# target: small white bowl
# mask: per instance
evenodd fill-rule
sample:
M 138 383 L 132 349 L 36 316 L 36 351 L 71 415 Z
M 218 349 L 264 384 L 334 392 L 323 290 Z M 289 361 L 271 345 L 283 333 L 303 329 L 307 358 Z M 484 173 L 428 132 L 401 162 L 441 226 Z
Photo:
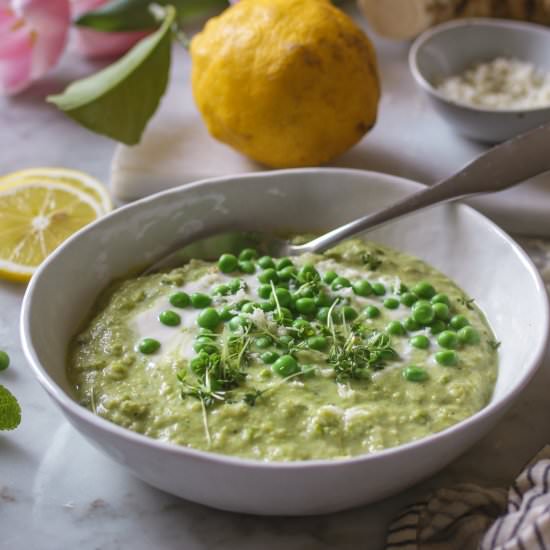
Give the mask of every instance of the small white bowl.
M 460 74 L 476 63 L 491 61 L 497 57 L 514 58 L 531 63 L 545 72 L 550 72 L 550 29 L 536 24 L 505 20 L 477 18 L 453 21 L 436 26 L 426 31 L 415 40 L 409 52 L 409 66 L 418 85 L 427 93 L 435 108 L 461 135 L 483 142 L 494 143 L 503 141 L 542 124 L 550 119 L 550 106 L 525 110 L 494 110 L 470 106 L 453 101 L 435 88 L 436 83 L 444 78 Z
M 546 347 L 548 328 L 548 308 L 546 292 L 537 271 L 522 249 L 494 224 L 465 204 L 442 205 L 401 219 L 369 233 L 369 238 L 420 257 L 452 277 L 484 310 L 498 338 L 502 340 L 498 380 L 492 401 L 480 412 L 445 431 L 399 447 L 343 460 L 319 460 L 285 463 L 267 463 L 199 451 L 151 439 L 110 423 L 77 404 L 66 375 L 67 344 L 86 318 L 97 295 L 110 281 L 150 262 L 185 237 L 195 237 L 217 228 L 236 227 L 268 231 L 323 231 L 380 208 L 421 188 L 420 184 L 392 176 L 363 171 L 336 169 L 302 169 L 225 177 L 192 184 L 147 198 L 118 210 L 79 232 L 53 253 L 34 276 L 24 298 L 21 325 L 23 348 L 36 376 L 70 422 L 96 446 L 153 486 L 190 500 L 221 509 L 258 514 L 299 515 L 333 512 L 373 501 L 391 495 L 436 472 L 483 436 L 499 419 L 533 375 Z

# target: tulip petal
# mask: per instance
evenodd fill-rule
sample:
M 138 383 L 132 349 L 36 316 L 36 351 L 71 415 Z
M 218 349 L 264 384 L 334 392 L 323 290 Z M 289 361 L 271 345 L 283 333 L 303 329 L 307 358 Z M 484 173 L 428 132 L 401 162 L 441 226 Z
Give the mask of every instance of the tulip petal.
M 32 42 L 27 35 L 27 42 L 21 42 L 17 50 L 12 50 L 12 56 L 3 60 L 0 56 L 0 94 L 12 95 L 17 93 L 29 86 L 32 81 L 31 77 L 32 63 Z
M 0 94 L 15 94 L 28 86 L 30 82 L 42 76 L 55 65 L 64 50 L 71 21 L 69 0 L 0 0 Z
M 35 39 L 32 71 L 32 75 L 35 79 L 44 75 L 51 67 L 55 65 L 64 50 L 71 21 L 69 0 L 32 0 L 14 0 L 15 10 L 23 14 L 25 21 L 34 32 Z

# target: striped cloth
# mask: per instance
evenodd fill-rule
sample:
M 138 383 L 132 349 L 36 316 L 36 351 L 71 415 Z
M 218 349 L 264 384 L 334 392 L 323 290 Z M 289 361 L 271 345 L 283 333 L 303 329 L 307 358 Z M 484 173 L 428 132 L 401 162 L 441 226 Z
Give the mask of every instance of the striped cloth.
M 525 468 L 508 490 L 497 488 L 484 488 L 471 484 L 462 484 L 451 488 L 437 489 L 424 501 L 408 507 L 392 522 L 387 535 L 386 550 L 550 550 L 550 445 L 546 445 Z

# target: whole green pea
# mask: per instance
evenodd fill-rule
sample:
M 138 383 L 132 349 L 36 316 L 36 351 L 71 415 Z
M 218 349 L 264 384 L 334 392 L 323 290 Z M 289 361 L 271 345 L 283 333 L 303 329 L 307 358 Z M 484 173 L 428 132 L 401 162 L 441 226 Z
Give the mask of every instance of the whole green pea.
M 259 348 L 261 349 L 265 349 L 272 345 L 273 341 L 273 340 L 270 336 L 266 335 L 264 336 L 258 337 L 254 340 L 254 344 Z
M 384 306 L 388 309 L 396 309 L 398 308 L 400 303 L 398 299 L 393 297 L 387 297 L 383 302 Z
M 227 284 L 232 294 L 233 293 L 234 294 L 246 286 L 244 282 L 241 279 L 237 278 L 232 278 Z
M 469 326 L 464 326 L 458 331 L 457 335 L 460 342 L 466 344 L 478 344 L 480 341 L 480 337 L 478 332 L 473 327 Z
M 459 341 L 456 333 L 449 330 L 445 330 L 438 335 L 437 340 L 438 343 L 441 347 L 449 349 L 453 349 L 457 347 Z
M 271 296 L 272 290 L 271 285 L 267 284 L 263 284 L 258 287 L 258 296 L 263 299 L 267 299 Z
M 421 281 L 414 286 L 412 290 L 415 294 L 421 298 L 427 299 L 431 299 L 436 293 L 435 288 L 429 283 L 425 281 Z
M 8 353 L 3 350 L 0 350 L 0 371 L 6 370 L 9 366 L 10 362 L 10 358 L 8 354 Z
M 269 284 L 271 281 L 276 284 L 277 283 L 279 278 L 275 269 L 273 268 L 268 268 L 261 272 L 258 276 L 258 280 L 263 284 Z
M 283 257 L 276 262 L 276 267 L 277 271 L 281 270 L 286 267 L 288 266 L 292 266 L 294 265 L 292 261 L 287 257 Z
M 435 318 L 444 321 L 448 320 L 450 316 L 449 306 L 445 304 L 440 302 L 432 303 L 432 307 L 435 315 Z
M 218 263 L 218 267 L 222 273 L 230 273 L 236 270 L 238 265 L 238 260 L 236 256 L 232 254 L 224 254 L 219 257 Z
M 243 273 L 252 274 L 255 272 L 256 268 L 254 262 L 250 260 L 239 260 L 238 264 L 239 270 L 243 272 Z
M 263 269 L 274 268 L 275 264 L 271 256 L 266 255 L 261 257 L 257 260 L 257 264 Z
M 442 303 L 448 306 L 450 306 L 450 302 L 449 297 L 445 294 L 441 293 L 437 294 L 431 298 L 431 303 L 433 304 L 438 303 Z
M 418 299 L 418 298 L 414 293 L 410 292 L 405 292 L 400 296 L 400 300 L 402 304 L 408 307 L 411 307 Z
M 372 319 L 376 318 L 376 317 L 380 316 L 380 310 L 376 306 L 370 305 L 364 309 L 364 313 L 367 318 Z
M 404 335 L 406 331 L 402 324 L 398 321 L 391 321 L 386 327 L 385 329 L 388 334 L 395 335 L 400 335 L 398 336 Z
M 229 321 L 234 315 L 231 306 L 224 306 L 224 307 L 220 309 L 219 314 L 221 320 L 225 322 L 225 321 Z
M 217 311 L 213 307 L 208 307 L 201 311 L 197 319 L 197 324 L 201 327 L 213 330 L 218 326 L 221 321 L 220 317 Z
M 441 351 L 435 354 L 435 360 L 440 364 L 444 366 L 451 366 L 455 365 L 458 361 L 458 357 L 455 351 L 449 350 Z
M 402 370 L 402 374 L 404 378 L 408 381 L 415 382 L 420 382 L 424 381 L 428 379 L 428 374 L 425 368 L 419 367 L 415 365 L 411 365 Z
M 276 288 L 275 291 L 275 295 L 280 306 L 286 306 L 290 305 L 292 300 L 290 292 L 287 289 L 283 288 Z
M 193 293 L 190 298 L 193 307 L 198 309 L 202 309 L 209 306 L 212 301 L 211 297 L 205 294 L 201 293 Z
M 316 311 L 316 307 L 315 302 L 313 298 L 303 297 L 305 298 L 300 298 L 296 301 L 295 306 L 297 311 L 302 314 L 307 315 L 312 314 Z
M 276 272 L 279 280 L 284 281 L 289 281 L 297 276 L 297 271 L 295 267 L 291 265 L 289 265 L 280 270 Z
M 424 335 L 417 335 L 410 339 L 410 344 L 414 347 L 420 349 L 426 349 L 430 346 L 430 342 L 429 338 Z
M 338 276 L 336 272 L 334 271 L 327 271 L 323 276 L 323 280 L 325 283 L 330 285 Z
M 191 301 L 189 295 L 184 292 L 180 291 L 174 293 L 170 295 L 169 300 L 170 304 L 175 307 L 181 308 L 185 308 L 189 305 Z
M 137 347 L 140 352 L 144 354 L 150 354 L 155 353 L 159 349 L 161 345 L 159 341 L 155 339 L 151 338 L 143 338 L 139 343 Z M 9 356 L 5 364 L 4 368 L 0 368 L 0 370 L 5 370 L 9 364 Z M 0 356 L 3 353 L 7 356 L 6 352 L 0 352 Z M 0 362 L 2 361 L 0 357 Z
M 371 283 L 371 286 L 374 294 L 378 296 L 384 296 L 386 292 L 386 288 L 384 284 L 379 282 L 375 282 L 377 283 Z
M 307 346 L 311 349 L 319 351 L 325 350 L 328 345 L 328 341 L 326 337 L 322 336 L 312 336 L 307 339 Z
M 238 260 L 241 261 L 250 261 L 258 257 L 258 253 L 255 249 L 249 248 L 245 248 L 239 253 Z
M 470 324 L 469 320 L 463 315 L 459 314 L 452 317 L 449 323 L 451 327 L 455 329 L 456 330 L 458 330 Z
M 228 324 L 229 328 L 233 331 L 238 331 L 249 326 L 249 321 L 243 317 L 239 316 L 236 316 L 231 319 L 230 320 Z
M 402 372 L 404 379 L 410 382 L 423 382 L 428 379 L 428 374 L 425 368 L 419 367 L 415 365 L 411 365 L 404 368 Z
M 339 276 L 335 278 L 331 284 L 331 288 L 334 290 L 339 290 L 339 289 L 351 287 L 351 283 L 348 279 L 344 277 Z
M 175 312 L 171 310 L 165 310 L 159 314 L 158 318 L 161 323 L 167 326 L 173 327 L 177 326 L 181 323 L 181 319 L 180 315 Z
M 280 376 L 287 377 L 297 373 L 301 370 L 300 369 L 295 359 L 290 355 L 284 355 L 280 357 L 273 363 L 272 368 L 273 371 Z
M 353 284 L 352 287 L 354 293 L 359 296 L 365 297 L 371 295 L 373 291 L 371 284 L 366 280 L 362 280 Z
M 433 321 L 435 314 L 431 304 L 425 300 L 419 300 L 413 305 L 412 310 L 412 316 L 415 321 L 422 325 L 427 325 Z

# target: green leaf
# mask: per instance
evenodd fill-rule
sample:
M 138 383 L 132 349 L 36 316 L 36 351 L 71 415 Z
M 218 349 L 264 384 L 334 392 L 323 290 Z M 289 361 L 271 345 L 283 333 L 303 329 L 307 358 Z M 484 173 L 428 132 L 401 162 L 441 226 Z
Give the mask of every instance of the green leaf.
M 85 13 L 75 20 L 75 24 L 106 32 L 119 31 L 152 30 L 158 26 L 158 22 L 149 9 L 152 3 L 163 6 L 172 5 L 176 8 L 177 18 L 180 22 L 197 17 L 209 15 L 218 9 L 227 7 L 228 0 L 113 0 L 95 10 Z
M 0 430 L 12 430 L 18 427 L 21 421 L 21 409 L 17 400 L 9 390 L 0 384 Z
M 76 121 L 91 130 L 130 145 L 138 143 L 148 121 L 156 110 L 167 87 L 171 56 L 171 31 L 175 18 L 175 9 L 168 5 L 162 26 L 154 33 L 142 40 L 123 57 L 108 67 L 93 75 L 73 83 L 61 94 L 47 97 L 47 100 L 55 105 Z

